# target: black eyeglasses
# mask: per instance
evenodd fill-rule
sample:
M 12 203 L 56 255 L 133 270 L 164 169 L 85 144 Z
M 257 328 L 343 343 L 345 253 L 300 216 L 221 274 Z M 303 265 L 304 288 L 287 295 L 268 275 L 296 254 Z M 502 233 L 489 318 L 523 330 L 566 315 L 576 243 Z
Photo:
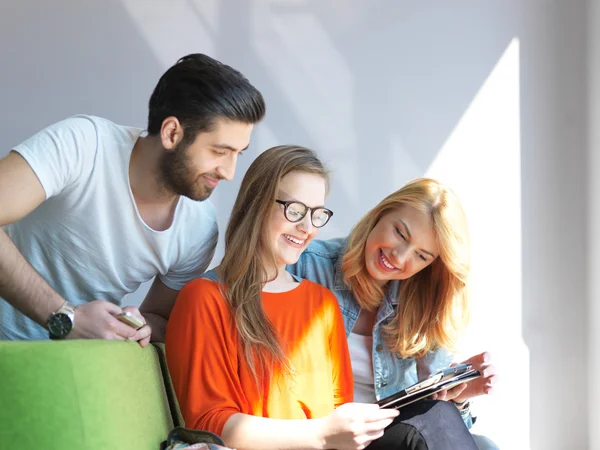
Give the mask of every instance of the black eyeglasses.
M 287 220 L 293 223 L 300 222 L 306 215 L 311 210 L 311 221 L 313 226 L 317 228 L 324 227 L 333 215 L 333 212 L 327 208 L 321 207 L 311 208 L 301 202 L 295 201 L 289 201 L 275 200 L 275 202 L 284 205 L 284 214 Z

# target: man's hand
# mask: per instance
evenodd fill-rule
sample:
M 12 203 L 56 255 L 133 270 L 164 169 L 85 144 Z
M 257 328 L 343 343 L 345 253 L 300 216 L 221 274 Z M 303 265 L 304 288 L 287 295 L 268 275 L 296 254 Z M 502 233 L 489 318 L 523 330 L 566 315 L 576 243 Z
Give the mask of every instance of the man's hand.
M 90 339 L 123 340 L 128 339 L 133 340 L 138 334 L 135 329 L 119 321 L 114 316 L 122 312 L 121 308 L 109 302 L 102 300 L 96 300 L 76 308 L 75 313 L 74 327 L 67 339 Z M 136 308 L 132 308 L 137 312 L 136 317 L 143 319 Z M 141 332 L 139 336 L 144 335 Z M 133 313 L 131 309 L 128 310 Z
M 129 339 L 139 343 L 142 348 L 149 344 L 152 331 L 151 327 L 147 323 L 145 318 L 136 307 L 132 306 L 127 306 L 122 309 L 123 312 L 129 312 L 133 315 L 145 325 L 137 330 L 133 338 Z

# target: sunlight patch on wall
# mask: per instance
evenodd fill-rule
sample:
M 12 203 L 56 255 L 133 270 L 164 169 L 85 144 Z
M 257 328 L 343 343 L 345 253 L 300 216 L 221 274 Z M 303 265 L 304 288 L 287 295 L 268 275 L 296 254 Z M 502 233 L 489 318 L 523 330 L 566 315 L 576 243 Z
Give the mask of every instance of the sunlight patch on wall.
M 158 61 L 166 67 L 170 67 L 181 57 L 187 54 L 200 52 L 210 55 L 215 55 L 215 47 L 212 29 L 217 23 L 217 0 L 189 1 L 173 1 L 163 4 L 163 7 L 157 7 L 157 2 L 133 0 L 121 0 L 123 5 L 130 15 L 133 22 L 142 36 L 147 40 L 148 46 L 155 54 Z
M 439 179 L 452 187 L 462 200 L 469 220 L 472 242 L 472 265 L 473 323 L 464 343 L 463 354 L 467 356 L 486 350 L 490 351 L 502 377 L 494 395 L 475 402 L 482 417 L 475 429 L 480 433 L 488 435 L 503 449 L 503 436 L 509 443 L 522 442 L 525 449 L 529 445 L 529 384 L 529 354 L 522 337 L 521 226 L 520 111 L 519 80 L 519 40 L 514 37 L 427 171 L 427 176 Z M 506 423 L 510 416 L 511 436 L 506 436 Z M 515 399 L 519 399 L 518 419 L 515 415 Z

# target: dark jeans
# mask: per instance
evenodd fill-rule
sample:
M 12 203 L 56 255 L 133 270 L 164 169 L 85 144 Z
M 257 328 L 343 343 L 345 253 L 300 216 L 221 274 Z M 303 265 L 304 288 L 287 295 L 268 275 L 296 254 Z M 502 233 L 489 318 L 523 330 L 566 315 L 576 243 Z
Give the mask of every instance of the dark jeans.
M 386 428 L 384 436 L 370 444 L 366 449 L 370 450 L 478 450 L 478 446 L 463 421 L 456 407 L 450 403 L 445 401 L 423 400 L 402 408 L 400 414 L 390 426 Z

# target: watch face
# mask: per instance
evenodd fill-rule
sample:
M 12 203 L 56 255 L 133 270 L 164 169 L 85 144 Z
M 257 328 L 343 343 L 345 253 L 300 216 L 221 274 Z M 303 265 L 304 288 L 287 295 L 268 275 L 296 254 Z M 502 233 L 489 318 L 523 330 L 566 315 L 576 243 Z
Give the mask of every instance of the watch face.
M 71 318 L 67 314 L 61 313 L 57 313 L 52 316 L 48 323 L 48 327 L 49 331 L 53 338 L 61 339 L 67 336 L 72 329 L 73 325 Z

